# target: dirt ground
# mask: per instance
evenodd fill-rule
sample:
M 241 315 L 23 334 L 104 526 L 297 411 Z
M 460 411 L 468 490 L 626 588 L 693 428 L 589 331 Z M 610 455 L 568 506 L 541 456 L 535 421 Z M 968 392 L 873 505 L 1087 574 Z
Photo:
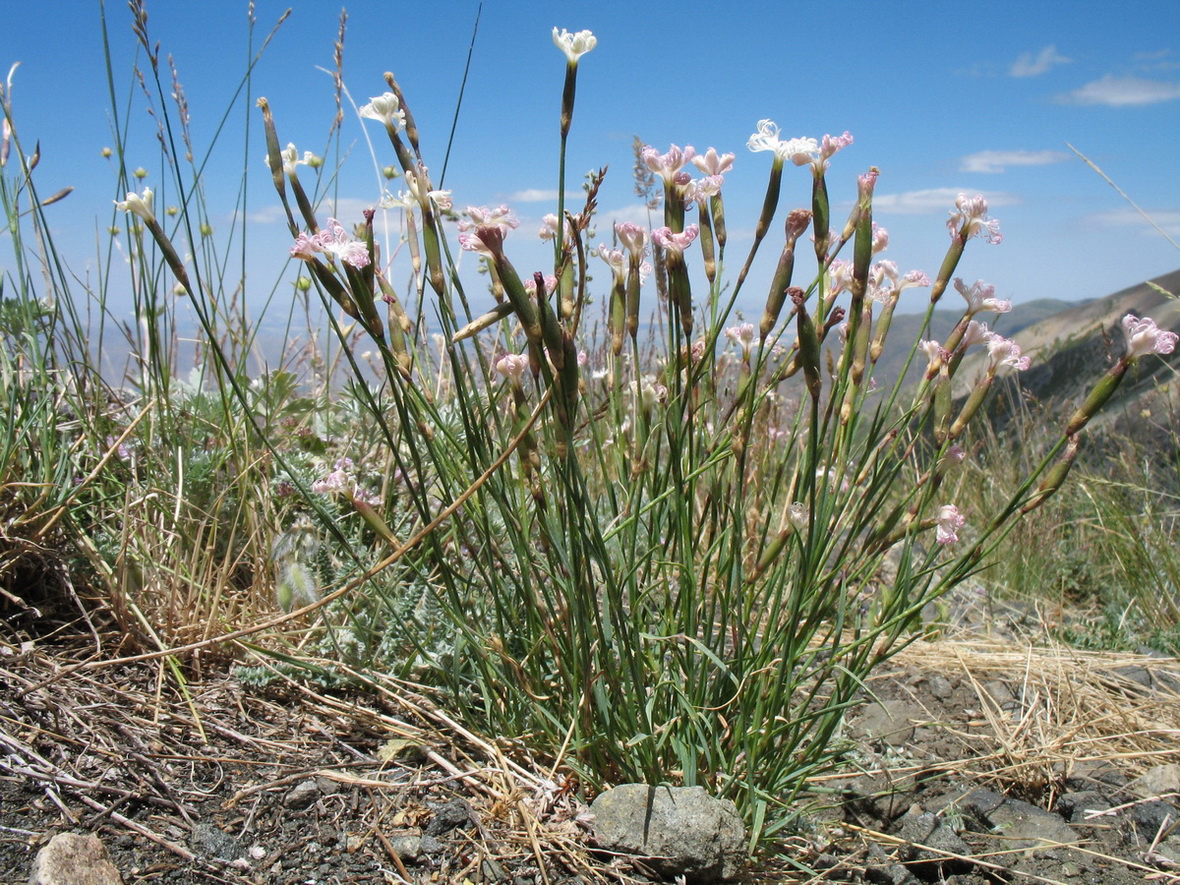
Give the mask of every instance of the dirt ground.
M 0 883 L 26 883 L 35 852 L 59 831 L 98 834 L 126 883 L 496 883 L 649 882 L 641 865 L 591 852 L 580 798 L 517 750 L 473 736 L 404 685 L 351 697 L 281 680 L 262 689 L 244 686 L 225 668 L 210 667 L 182 689 L 161 662 L 109 667 L 94 659 L 84 636 L 14 644 L 0 638 Z M 865 705 L 848 722 L 849 766 L 815 782 L 809 810 L 775 857 L 754 859 L 746 882 L 949 883 L 1180 883 L 1179 799 L 1172 785 L 1180 762 L 1180 668 L 1174 658 L 1086 653 L 1027 641 L 1017 629 L 916 642 L 871 681 Z

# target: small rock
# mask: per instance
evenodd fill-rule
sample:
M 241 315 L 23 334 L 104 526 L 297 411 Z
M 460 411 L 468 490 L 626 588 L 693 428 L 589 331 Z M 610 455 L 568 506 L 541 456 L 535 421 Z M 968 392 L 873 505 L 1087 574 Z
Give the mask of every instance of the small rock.
M 1101 792 L 1093 790 L 1083 790 L 1065 793 L 1058 798 L 1056 805 L 1056 810 L 1063 818 L 1072 823 L 1088 823 L 1086 812 L 1091 811 L 1107 811 L 1111 806 L 1109 801 Z
M 624 784 L 601 793 L 592 804 L 594 837 L 598 847 L 607 851 L 636 857 L 667 877 L 683 876 L 688 883 L 708 883 L 735 878 L 740 869 L 745 841 L 744 826 L 733 802 L 712 797 L 701 787 L 676 787 Z
M 936 698 L 943 700 L 950 698 L 954 692 L 954 684 L 946 678 L 940 675 L 936 675 L 929 680 L 929 684 L 931 692 Z
M 401 860 L 412 863 L 421 860 L 425 854 L 424 847 L 424 837 L 418 833 L 411 832 L 391 836 L 389 840 L 391 846 Z
M 984 691 L 997 708 L 1009 712 L 1015 711 L 1019 706 L 1017 697 L 1007 684 L 999 680 L 987 681 L 982 687 Z
M 904 813 L 915 801 L 916 780 L 913 773 L 895 773 L 888 770 L 881 770 L 856 777 L 845 785 L 845 804 L 854 810 L 869 814 L 881 821 L 892 821 Z
M 60 833 L 39 851 L 34 860 L 29 879 L 29 885 L 123 885 L 121 875 L 111 861 L 102 842 L 93 834 L 81 835 L 70 833 Z
M 1180 794 L 1180 764 L 1170 763 L 1153 767 L 1127 784 L 1127 789 L 1136 796 L 1143 798 L 1165 797 L 1171 794 Z
M 1078 841 L 1078 835 L 1061 816 L 1020 800 L 1008 798 L 987 789 L 977 789 L 961 800 L 959 804 L 962 809 L 972 811 L 983 818 L 993 831 L 1004 839 L 1006 846 L 1013 849 L 1035 851 L 1049 850 Z
M 319 785 L 313 777 L 299 783 L 283 797 L 283 805 L 292 810 L 302 810 L 308 808 L 318 800 L 320 793 Z
M 1159 836 L 1167 835 L 1168 831 L 1180 818 L 1180 813 L 1175 805 L 1161 800 L 1153 800 L 1134 804 L 1131 809 L 1131 818 L 1140 837 L 1150 844 Z
M 919 882 L 906 867 L 892 859 L 877 844 L 872 844 L 869 848 L 864 874 L 866 880 L 874 885 L 914 885 Z
M 1072 764 L 1065 782 L 1067 787 L 1074 790 L 1087 790 L 1097 783 L 1115 787 L 1124 787 L 1129 779 L 1118 769 L 1107 761 L 1091 760 L 1082 760 Z
M 456 799 L 432 807 L 433 815 L 424 829 L 426 835 L 437 837 L 458 828 L 468 826 L 474 822 L 473 812 L 469 804 L 464 799 Z
M 971 868 L 970 862 L 960 859 L 971 854 L 971 848 L 954 830 L 935 814 L 924 811 L 919 806 L 915 806 L 900 819 L 896 835 L 910 844 L 903 852 L 903 859 L 912 871 L 922 870 L 923 875 L 932 867 L 942 874 L 951 874 L 965 871 Z
M 190 840 L 191 847 L 199 854 L 223 860 L 230 861 L 237 859 L 242 853 L 242 846 L 236 838 L 224 832 L 211 823 L 197 823 L 194 828 Z
M 884 743 L 893 746 L 902 746 L 913 739 L 915 729 L 914 722 L 924 720 L 925 716 L 919 708 L 905 700 L 895 699 L 870 703 L 863 708 L 857 717 L 848 727 L 848 735 L 854 740 L 867 743 Z

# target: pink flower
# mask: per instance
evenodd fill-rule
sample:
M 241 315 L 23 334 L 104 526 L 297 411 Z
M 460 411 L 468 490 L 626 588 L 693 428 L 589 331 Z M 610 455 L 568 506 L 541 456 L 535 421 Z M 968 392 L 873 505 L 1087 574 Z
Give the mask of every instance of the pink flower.
M 830 158 L 836 153 L 853 143 L 853 137 L 848 130 L 840 136 L 833 136 L 829 134 L 825 134 L 820 142 L 819 149 L 811 163 L 813 171 L 816 175 L 821 175 L 828 169 Z
M 702 155 L 696 155 L 691 159 L 697 169 L 707 176 L 722 176 L 731 169 L 735 158 L 733 152 L 720 155 L 712 146 Z
M 1137 318 L 1128 313 L 1121 321 L 1127 342 L 1127 352 L 1124 358 L 1132 361 L 1148 354 L 1165 355 L 1173 352 L 1178 340 L 1177 333 L 1160 329 L 1151 318 Z
M 987 218 L 988 204 L 982 195 L 971 197 L 960 193 L 956 200 L 956 211 L 951 212 L 947 224 L 952 240 L 956 242 L 963 242 L 975 236 L 983 236 L 988 243 L 999 244 L 1003 238 L 1000 232 L 998 220 Z
M 315 253 L 321 251 L 319 246 L 314 236 L 302 231 L 296 238 L 295 242 L 290 249 L 290 256 L 309 261 L 313 259 Z
M 453 207 L 452 190 L 422 190 L 428 188 L 430 183 L 427 168 L 419 163 L 417 173 L 408 170 L 404 176 L 410 195 L 421 204 L 426 200 L 432 202 L 441 211 L 448 211 Z
M 994 333 L 988 327 L 986 323 L 974 320 L 970 320 L 967 325 L 960 342 L 960 347 L 964 349 L 968 348 L 976 344 L 984 344 L 991 340 Z
M 491 226 L 500 228 L 502 233 L 506 234 L 510 229 L 514 229 L 519 226 L 519 221 L 512 214 L 508 206 L 503 204 L 494 209 L 484 206 L 477 207 L 468 206 L 465 213 L 469 218 L 460 221 L 458 225 L 460 231 L 466 232 L 480 227 Z
M 850 260 L 840 259 L 834 259 L 829 266 L 830 283 L 827 296 L 832 297 L 850 288 L 853 274 L 853 264 Z
M 555 240 L 558 228 L 557 216 L 553 213 L 549 213 L 544 216 L 538 234 L 541 239 L 546 241 Z M 568 218 L 565 221 L 563 238 L 567 243 L 573 239 L 574 234 L 573 229 Z
M 994 297 L 995 287 L 978 280 L 968 288 L 961 278 L 956 277 L 953 282 L 954 286 L 967 302 L 967 315 L 971 316 L 982 311 L 990 311 L 998 314 L 1011 311 L 1012 307 L 1011 301 L 997 299 Z
M 625 279 L 627 267 L 627 257 L 624 251 L 620 249 L 611 249 L 604 244 L 600 244 L 596 253 L 611 267 L 614 279 L 618 281 Z
M 635 261 L 640 261 L 644 256 L 646 251 L 647 233 L 646 229 L 634 222 L 624 222 L 615 224 L 615 232 L 620 242 Z
M 936 520 L 936 539 L 939 544 L 947 545 L 958 541 L 957 530 L 963 527 L 966 521 L 955 505 L 944 505 L 939 510 L 939 514 Z
M 872 225 L 872 241 L 871 250 L 874 255 L 879 253 L 888 248 L 889 242 L 889 235 L 888 230 L 873 222 Z
M 921 340 L 918 345 L 918 349 L 928 357 L 927 377 L 931 378 L 937 374 L 941 365 L 950 360 L 951 355 L 937 340 Z
M 931 282 L 927 274 L 920 270 L 913 270 L 904 275 L 902 283 L 898 286 L 898 290 L 900 291 L 910 287 L 929 287 Z
M 869 275 L 867 283 L 868 295 L 870 299 L 884 304 L 891 298 L 897 287 L 898 272 L 895 262 L 885 260 L 874 264 L 869 268 Z
M 322 250 L 326 253 L 339 257 L 342 261 L 358 269 L 368 265 L 370 261 L 367 246 L 362 242 L 353 238 L 335 218 L 329 218 L 326 227 L 315 236 Z
M 863 203 L 871 200 L 880 172 L 875 168 L 871 168 L 869 171 L 858 176 L 858 202 Z
M 750 355 L 752 347 L 756 341 L 755 334 L 755 327 L 751 322 L 738 325 L 726 328 L 724 332 L 727 338 L 741 347 L 743 354 L 743 358 L 748 359 Z
M 494 367 L 497 372 L 515 384 L 519 384 L 524 373 L 529 367 L 529 358 L 522 354 L 507 354 L 496 361 Z
M 695 200 L 703 204 L 711 197 L 720 193 L 724 180 L 722 175 L 712 175 L 690 182 L 692 186 L 690 190 L 686 195 L 686 201 Z
M 365 243 L 352 237 L 335 218 L 329 218 L 326 227 L 314 235 L 301 231 L 290 249 L 290 256 L 309 261 L 314 260 L 315 253 L 327 253 L 358 269 L 367 266 L 371 260 Z
M 550 295 L 557 289 L 557 279 L 555 275 L 549 274 L 544 278 L 545 294 Z M 523 281 L 524 288 L 527 294 L 534 298 L 536 297 L 536 280 L 531 277 Z
M 651 233 L 652 240 L 666 252 L 682 256 L 685 249 L 698 237 L 699 227 L 695 224 L 689 224 L 682 233 L 674 234 L 667 226 L 655 229 Z
M 667 153 L 661 155 L 656 148 L 647 145 L 641 152 L 640 157 L 649 170 L 660 175 L 667 187 L 676 184 L 686 184 L 690 178 L 687 173 L 680 173 L 683 166 L 695 156 L 695 149 L 691 146 L 686 146 L 683 150 L 678 146 L 672 143 Z
M 508 231 L 517 227 L 519 223 L 505 204 L 493 209 L 486 207 L 468 207 L 466 211 L 468 218 L 459 222 L 460 233 L 459 238 L 461 247 L 467 251 L 472 251 L 490 257 L 494 257 L 502 252 L 503 239 Z
M 1030 361 L 1028 356 L 1021 357 L 1021 348 L 1013 341 L 993 332 L 990 336 L 987 343 L 990 361 L 990 368 L 994 371 L 1006 366 L 1014 368 L 1019 371 L 1025 371 L 1029 366 Z

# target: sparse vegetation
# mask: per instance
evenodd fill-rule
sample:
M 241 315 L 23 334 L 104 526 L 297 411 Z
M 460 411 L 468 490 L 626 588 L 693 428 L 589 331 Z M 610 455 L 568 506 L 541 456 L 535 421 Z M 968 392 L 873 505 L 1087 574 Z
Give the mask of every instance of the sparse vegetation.
M 282 146 L 283 123 L 260 101 L 270 173 L 290 227 L 293 261 L 284 280 L 308 298 L 284 323 L 309 335 L 263 374 L 251 362 L 259 321 L 225 255 L 247 250 L 245 230 L 215 236 L 201 186 L 203 148 L 191 144 L 183 96 L 133 2 L 145 60 L 142 82 L 156 110 L 167 180 L 153 193 L 135 179 L 136 146 L 119 142 L 113 155 L 118 201 L 95 287 L 85 289 L 60 261 L 9 87 L 1 199 L 14 246 L 0 318 L 0 395 L 7 415 L 0 443 L 0 583 L 9 634 L 34 628 L 56 604 L 89 621 L 111 655 L 164 656 L 180 686 L 187 666 L 237 659 L 244 682 L 298 673 L 339 688 L 406 680 L 477 733 L 501 735 L 592 789 L 622 781 L 697 783 L 738 802 L 756 845 L 785 830 L 807 781 L 839 760 L 841 723 L 867 677 L 926 630 L 922 609 L 977 575 L 990 589 L 1103 612 L 1094 627 L 1063 626 L 1061 635 L 1084 645 L 1178 649 L 1180 560 L 1173 543 L 1179 491 L 1175 435 L 1163 454 L 1108 436 L 1123 457 L 1095 466 L 1079 454 L 1090 423 L 1133 367 L 1170 352 L 1177 336 L 1139 321 L 1066 410 L 1032 413 L 996 375 L 1028 365 L 1013 342 L 973 325 L 987 286 L 961 287 L 968 306 L 940 342 L 928 340 L 931 317 L 972 239 L 1000 239 L 983 198 L 960 196 L 934 280 L 875 259 L 884 241 L 871 216 L 875 169 L 861 175 L 851 217 L 831 218 L 827 168 L 851 136 L 786 140 L 764 119 L 749 146 L 772 154 L 768 190 L 752 247 L 734 270 L 727 247 L 722 181 L 732 154 L 644 148 L 642 194 L 663 190 L 661 226 L 618 225 L 601 247 L 589 237 L 602 171 L 587 176 L 582 204 L 566 207 L 563 160 L 549 274 L 521 275 L 511 262 L 513 219 L 507 207 L 454 210 L 450 192 L 435 189 L 397 80 L 359 112 L 380 123 L 407 190 L 385 201 L 395 220 L 395 247 L 382 248 L 373 217 L 329 219 L 319 203 L 331 171 Z M 750 266 L 763 246 L 781 253 L 759 325 L 733 321 Z M 574 81 L 592 36 L 554 33 L 566 59 L 561 148 L 575 131 Z M 779 238 L 778 189 L 789 158 L 813 174 L 813 205 L 791 211 Z M 453 255 L 461 246 L 483 261 L 496 307 L 476 317 Z M 916 334 L 901 340 L 889 326 L 902 287 L 930 286 L 930 306 Z M 914 385 L 873 382 L 883 350 L 925 367 Z M 114 333 L 133 356 L 118 378 L 91 344 Z M 130 321 L 109 313 L 106 288 L 124 271 L 133 302 Z M 993 384 L 1013 399 L 1002 433 L 986 423 Z M 198 326 L 195 355 L 182 360 L 180 328 L 186 315 Z M 968 347 L 985 354 L 979 380 L 965 375 Z M 643 283 L 651 261 L 666 286 L 666 301 Z M 650 313 L 651 345 L 638 333 Z

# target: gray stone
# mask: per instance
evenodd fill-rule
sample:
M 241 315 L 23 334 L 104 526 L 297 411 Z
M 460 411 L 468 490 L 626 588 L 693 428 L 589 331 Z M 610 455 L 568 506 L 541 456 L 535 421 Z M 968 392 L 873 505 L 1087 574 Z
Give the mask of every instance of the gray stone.
M 1056 811 L 1071 823 L 1088 823 L 1086 813 L 1090 811 L 1107 811 L 1112 805 L 1103 793 L 1093 790 L 1083 790 L 1065 793 L 1058 798 L 1056 805 Z
M 972 814 L 981 819 L 994 834 L 1003 838 L 1006 847 L 1017 850 L 1042 851 L 1078 842 L 1078 835 L 1059 814 L 1049 812 L 1027 802 L 1006 797 L 993 791 L 981 788 L 973 791 L 956 803 L 961 810 Z
M 916 778 L 913 772 L 894 772 L 884 769 L 856 777 L 845 785 L 846 804 L 854 810 L 869 814 L 884 822 L 892 821 L 904 813 L 915 801 Z
M 303 810 L 314 804 L 320 796 L 319 786 L 314 778 L 309 778 L 299 783 L 282 798 L 284 806 L 293 810 Z
M 1132 808 L 1130 816 L 1140 837 L 1149 844 L 1157 838 L 1167 834 L 1170 829 L 1180 818 L 1180 813 L 1175 805 L 1159 800 L 1154 800 L 1136 803 Z
M 963 859 L 971 854 L 971 848 L 942 818 L 930 812 L 923 811 L 919 806 L 915 806 L 900 819 L 896 835 L 908 843 L 901 855 L 907 866 L 913 871 L 922 870 L 924 877 L 927 870 L 934 868 L 941 874 L 951 874 L 968 870 L 973 864 Z
M 433 815 L 424 829 L 425 835 L 437 837 L 458 828 L 464 828 L 469 826 L 475 821 L 471 807 L 465 800 L 455 799 L 432 807 Z
M 940 675 L 936 675 L 929 680 L 931 693 L 938 699 L 945 700 L 951 697 L 954 691 L 955 686 L 950 680 Z
M 606 851 L 635 857 L 661 874 L 670 877 L 683 876 L 688 883 L 705 883 L 732 879 L 738 874 L 744 856 L 745 832 L 743 823 L 733 802 L 712 797 L 701 787 L 676 787 L 624 784 L 601 793 L 592 804 L 594 838 L 598 847 Z
M 97 837 L 91 834 L 81 835 L 70 833 L 60 833 L 38 852 L 34 860 L 29 879 L 29 885 L 124 885 L 121 875 L 108 857 L 105 847 Z
M 913 739 L 915 728 L 914 723 L 926 718 L 921 709 L 906 701 L 896 699 L 871 703 L 864 707 L 856 718 L 849 724 L 848 731 L 849 737 L 857 741 L 868 743 L 882 743 L 894 746 L 902 746 Z
M 1127 784 L 1127 789 L 1136 796 L 1143 798 L 1151 798 L 1168 797 L 1172 794 L 1180 794 L 1180 764 L 1170 763 L 1153 767 Z
M 202 855 L 232 862 L 244 853 L 239 840 L 221 830 L 216 826 L 210 823 L 197 823 L 194 828 L 190 840 L 190 844 L 195 851 Z

